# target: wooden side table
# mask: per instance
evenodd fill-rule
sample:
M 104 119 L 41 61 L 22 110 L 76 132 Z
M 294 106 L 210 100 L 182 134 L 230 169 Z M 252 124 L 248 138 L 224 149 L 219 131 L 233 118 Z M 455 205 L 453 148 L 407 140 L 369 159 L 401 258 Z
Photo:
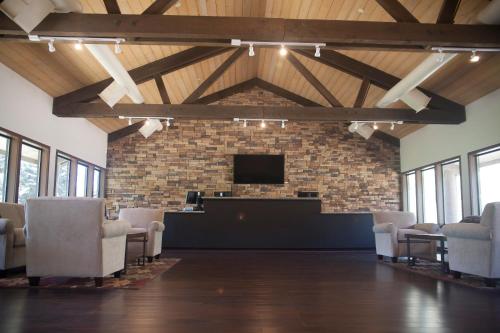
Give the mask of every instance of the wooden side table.
M 148 238 L 147 232 L 134 232 L 132 233 L 128 233 L 126 239 L 125 256 L 125 260 L 123 273 L 126 274 L 127 272 L 128 250 L 128 244 L 131 243 L 143 243 L 143 247 L 142 256 L 141 256 L 137 258 L 138 262 L 138 265 L 143 266 L 145 265 L 146 259 L 146 254 L 145 256 L 146 249 L 146 245 Z

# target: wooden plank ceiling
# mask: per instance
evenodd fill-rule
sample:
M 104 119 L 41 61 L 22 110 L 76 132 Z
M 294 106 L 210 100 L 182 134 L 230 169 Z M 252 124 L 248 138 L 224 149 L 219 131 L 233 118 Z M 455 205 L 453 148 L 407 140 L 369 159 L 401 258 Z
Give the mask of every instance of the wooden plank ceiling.
M 173 15 L 244 16 L 298 19 L 355 20 L 393 22 L 393 18 L 374 0 L 181 0 L 165 13 Z M 0 61 L 51 95 L 58 96 L 109 77 L 106 72 L 87 51 L 76 51 L 70 44 L 56 44 L 57 52 L 49 54 L 46 45 L 10 42 L 0 44 Z M 246 53 L 238 59 L 203 95 L 207 95 L 253 78 L 257 77 L 325 106 L 330 105 L 306 79 L 285 59 L 279 56 L 275 49 L 256 49 L 256 57 L 249 57 Z M 478 64 L 468 64 L 468 55 L 461 55 L 424 83 L 423 87 L 461 104 L 465 105 L 500 87 L 500 55 L 484 55 Z M 180 104 L 232 54 L 228 52 L 223 54 L 163 76 L 162 78 L 172 104 Z M 429 54 L 424 52 L 407 52 L 353 50 L 339 52 L 399 77 L 404 77 Z M 297 54 L 295 55 L 311 73 L 345 106 L 352 106 L 357 96 L 361 80 Z M 123 52 L 117 56 L 128 70 L 181 51 L 188 47 L 182 46 L 122 45 Z M 401 4 L 421 23 L 436 23 L 442 3 L 442 0 L 401 0 Z M 487 4 L 489 0 L 462 0 L 454 23 L 470 24 L 479 11 Z M 117 0 L 122 14 L 140 14 L 151 4 L 153 0 Z M 152 80 L 138 85 L 147 104 L 161 104 L 162 100 L 155 81 Z M 107 132 L 112 132 L 127 125 L 126 121 L 115 119 L 89 119 L 95 124 Z M 85 13 L 106 13 L 106 8 L 102 0 L 81 0 Z M 371 84 L 364 106 L 372 107 L 385 91 Z M 401 138 L 423 126 L 406 124 L 398 127 L 392 132 L 383 127 L 384 131 Z M 130 103 L 125 97 L 121 102 Z

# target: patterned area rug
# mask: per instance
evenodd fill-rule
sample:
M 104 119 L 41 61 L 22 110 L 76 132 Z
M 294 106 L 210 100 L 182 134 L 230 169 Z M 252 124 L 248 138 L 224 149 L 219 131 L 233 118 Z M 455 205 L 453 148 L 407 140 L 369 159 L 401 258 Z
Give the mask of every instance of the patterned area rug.
M 146 263 L 146 266 L 138 266 L 130 263 L 127 267 L 127 274 L 120 277 L 122 278 L 113 278 L 112 275 L 104 278 L 103 286 L 97 289 L 140 289 L 147 283 L 170 269 L 182 259 L 176 258 L 162 258 L 159 260 L 155 260 L 151 263 Z M 64 278 L 48 277 L 41 279 L 39 287 L 30 287 L 33 288 L 43 288 L 76 289 L 91 288 L 96 289 L 94 282 L 94 278 Z M 8 274 L 6 278 L 0 278 L 0 288 L 29 288 L 28 279 L 24 273 L 19 273 L 15 274 Z
M 497 282 L 497 288 L 487 287 L 484 283 L 484 279 L 478 276 L 466 274 L 462 274 L 461 279 L 456 279 L 450 274 L 446 274 L 442 272 L 440 263 L 419 259 L 415 266 L 408 266 L 406 261 L 402 261 L 397 263 L 393 263 L 388 261 L 379 261 L 379 262 L 392 267 L 396 269 L 406 271 L 417 274 L 444 281 L 478 289 L 500 292 L 500 281 Z

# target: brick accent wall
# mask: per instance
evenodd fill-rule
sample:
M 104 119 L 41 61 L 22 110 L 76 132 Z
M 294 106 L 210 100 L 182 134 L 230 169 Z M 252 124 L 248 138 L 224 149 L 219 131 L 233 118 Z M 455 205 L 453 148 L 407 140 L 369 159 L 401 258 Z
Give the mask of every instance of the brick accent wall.
M 156 133 L 146 140 L 137 133 L 109 144 L 106 187 L 107 207 L 115 210 L 119 207 L 159 207 L 169 210 L 184 208 L 187 190 L 203 190 L 210 196 L 215 191 L 232 191 L 234 196 L 247 197 L 295 197 L 298 191 L 318 191 L 322 200 L 324 212 L 363 211 L 387 209 L 398 210 L 400 202 L 399 162 L 399 148 L 374 138 L 367 141 L 348 132 L 345 124 L 337 123 L 302 122 L 289 122 L 284 130 L 277 124 L 270 124 L 262 130 L 257 123 L 249 123 L 248 127 L 229 121 L 183 121 L 175 122 L 173 128 Z M 234 154 L 285 154 L 285 185 L 232 185 L 232 159 Z M 255 87 L 248 92 L 237 94 L 219 102 L 219 104 L 271 105 L 282 106 L 295 105 L 295 103 Z

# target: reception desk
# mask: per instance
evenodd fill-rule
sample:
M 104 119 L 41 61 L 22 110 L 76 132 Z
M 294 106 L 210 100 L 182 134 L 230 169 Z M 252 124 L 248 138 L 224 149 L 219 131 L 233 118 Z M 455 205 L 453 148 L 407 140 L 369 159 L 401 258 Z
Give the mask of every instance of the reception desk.
M 204 212 L 166 212 L 164 220 L 166 227 L 163 237 L 163 248 L 202 248 L 225 249 L 369 249 L 374 248 L 374 238 L 372 230 L 373 222 L 371 213 L 321 213 L 321 200 L 313 198 L 267 199 L 259 198 L 204 198 Z

